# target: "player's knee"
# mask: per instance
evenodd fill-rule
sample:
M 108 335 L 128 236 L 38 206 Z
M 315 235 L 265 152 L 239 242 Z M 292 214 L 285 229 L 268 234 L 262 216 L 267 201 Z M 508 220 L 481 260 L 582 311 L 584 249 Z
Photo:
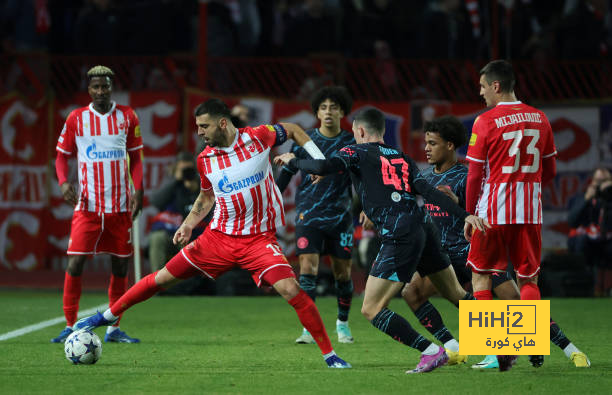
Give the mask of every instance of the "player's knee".
M 159 286 L 163 288 L 168 288 L 173 285 L 177 283 L 182 280 L 175 277 L 174 277 L 165 267 L 158 271 L 155 277 L 155 283 Z
M 377 315 L 380 310 L 377 305 L 363 304 L 361 309 L 361 313 L 368 321 L 372 321 L 376 315 Z
M 72 276 L 81 276 L 82 274 L 86 258 L 85 256 L 71 256 L 68 261 L 68 266 L 67 264 L 66 272 Z
M 421 298 L 421 293 L 419 287 L 409 284 L 408 284 L 401 290 L 401 296 L 405 301 L 411 308 L 416 305 L 417 308 L 420 304 L 418 303 Z

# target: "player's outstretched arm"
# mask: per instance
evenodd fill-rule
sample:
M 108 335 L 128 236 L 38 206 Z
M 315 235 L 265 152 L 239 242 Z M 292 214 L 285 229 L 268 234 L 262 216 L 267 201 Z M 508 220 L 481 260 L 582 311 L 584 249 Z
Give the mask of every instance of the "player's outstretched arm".
M 183 246 L 187 244 L 191 238 L 192 230 L 206 217 L 213 205 L 215 200 L 213 189 L 212 188 L 208 190 L 201 190 L 200 193 L 196 199 L 190 212 L 179 228 L 176 232 L 173 238 L 173 244 Z
M 346 170 L 346 165 L 343 160 L 335 156 L 329 159 L 312 160 L 304 159 L 297 159 L 293 153 L 285 153 L 274 158 L 274 162 L 277 166 L 282 164 L 289 165 L 309 174 L 321 175 L 325 175 L 340 171 Z
M 324 155 L 314 143 L 308 135 L 299 125 L 291 123 L 281 123 L 281 126 L 286 130 L 287 134 L 287 138 L 291 139 L 296 142 L 299 146 L 303 147 L 306 152 L 314 159 L 325 159 Z

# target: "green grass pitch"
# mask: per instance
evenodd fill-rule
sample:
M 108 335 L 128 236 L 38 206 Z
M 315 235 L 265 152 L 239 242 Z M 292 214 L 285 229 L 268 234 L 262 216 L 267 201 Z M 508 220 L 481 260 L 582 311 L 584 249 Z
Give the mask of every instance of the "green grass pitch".
M 49 343 L 49 339 L 57 335 L 64 325 L 60 324 L 0 342 L 0 394 L 47 393 L 108 393 L 119 394 L 158 393 L 238 393 L 289 394 L 300 393 L 361 394 L 421 393 L 426 394 L 607 394 L 612 392 L 612 329 L 611 299 L 556 299 L 551 302 L 551 314 L 572 341 L 590 357 L 592 368 L 577 369 L 557 347 L 551 344 L 551 355 L 546 357 L 543 368 L 534 369 L 523 356 L 510 372 L 478 371 L 470 368 L 471 364 L 480 361 L 481 356 L 471 356 L 467 365 L 444 367 L 428 374 L 406 375 L 405 370 L 414 368 L 419 359 L 417 352 L 392 340 L 372 327 L 360 314 L 361 298 L 355 298 L 350 323 L 356 341 L 353 345 L 338 344 L 335 333 L 335 298 L 320 298 L 317 302 L 337 353 L 355 367 L 349 370 L 327 369 L 316 345 L 295 345 L 294 341 L 302 329 L 292 308 L 279 297 L 155 297 L 128 310 L 122 322 L 122 329 L 141 340 L 142 344 L 104 344 L 102 357 L 95 366 L 73 366 L 65 359 L 62 345 Z M 62 315 L 61 292 L 0 291 L 1 334 Z M 458 311 L 446 301 L 437 298 L 432 301 L 440 310 L 449 329 L 458 336 Z M 394 299 L 390 307 L 407 318 L 422 333 L 426 333 L 401 299 Z M 106 294 L 84 293 L 80 308 L 86 309 L 106 302 Z M 100 328 L 95 330 L 102 339 L 104 330 Z

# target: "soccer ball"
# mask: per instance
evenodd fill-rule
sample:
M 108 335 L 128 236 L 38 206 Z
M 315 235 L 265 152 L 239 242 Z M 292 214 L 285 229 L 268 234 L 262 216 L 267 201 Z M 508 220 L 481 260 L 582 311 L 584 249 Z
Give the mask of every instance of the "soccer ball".
M 99 337 L 94 333 L 88 330 L 80 330 L 72 333 L 68 336 L 65 342 L 64 349 L 66 358 L 74 364 L 95 364 L 99 359 L 102 352 L 102 345 Z

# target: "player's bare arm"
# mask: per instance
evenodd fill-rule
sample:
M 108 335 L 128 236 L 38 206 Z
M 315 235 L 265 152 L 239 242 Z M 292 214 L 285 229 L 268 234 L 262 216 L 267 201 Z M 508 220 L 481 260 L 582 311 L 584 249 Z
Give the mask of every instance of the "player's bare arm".
M 215 200 L 215 196 L 212 188 L 206 191 L 202 190 L 196 199 L 190 212 L 182 224 L 176 232 L 173 238 L 173 244 L 183 246 L 187 244 L 190 240 L 193 228 L 199 224 L 204 219 L 211 209 Z
M 299 146 L 303 147 L 313 159 L 325 159 L 324 155 L 314 143 L 308 135 L 299 125 L 291 123 L 280 123 L 287 132 L 287 138 L 292 140 L 296 142 Z
M 359 222 L 362 226 L 364 230 L 374 230 L 374 225 L 372 221 L 368 218 L 364 211 L 363 210 L 360 214 L 359 218 Z

